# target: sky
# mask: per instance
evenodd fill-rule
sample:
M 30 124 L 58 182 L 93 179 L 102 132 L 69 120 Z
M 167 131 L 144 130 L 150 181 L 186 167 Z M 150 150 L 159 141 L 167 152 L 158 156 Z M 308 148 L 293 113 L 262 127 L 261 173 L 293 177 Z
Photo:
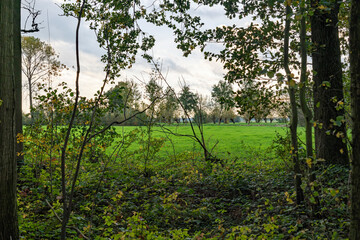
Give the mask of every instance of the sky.
M 172 87 L 178 92 L 180 88 L 179 83 L 180 79 L 184 79 L 193 91 L 210 97 L 212 86 L 221 80 L 225 73 L 220 62 L 205 60 L 202 54 L 197 48 L 192 54 L 185 58 L 182 54 L 181 50 L 177 49 L 176 45 L 173 41 L 174 37 L 171 31 L 165 27 L 158 27 L 147 24 L 140 27 L 146 32 L 153 35 L 156 40 L 156 44 L 150 53 L 161 62 L 163 73 Z M 41 14 L 37 18 L 40 28 L 39 32 L 23 35 L 36 37 L 50 44 L 59 55 L 59 60 L 64 64 L 69 67 L 69 70 L 63 71 L 61 77 L 55 80 L 54 83 L 65 81 L 70 87 L 74 88 L 75 76 L 75 68 L 76 64 L 75 57 L 75 38 L 76 18 L 62 16 L 62 10 L 56 5 L 65 2 L 62 0 L 36 0 L 36 9 L 40 10 Z M 80 30 L 80 60 L 81 64 L 80 87 L 80 95 L 88 97 L 92 97 L 95 92 L 100 89 L 103 79 L 105 75 L 103 71 L 104 66 L 100 60 L 103 50 L 99 48 L 96 40 L 95 33 L 89 29 L 89 23 L 82 22 Z M 211 8 L 202 6 L 196 9 L 195 13 L 199 15 L 205 23 L 207 28 L 211 28 L 222 25 L 235 24 L 239 26 L 248 24 L 247 22 L 238 20 L 229 20 L 225 18 L 221 6 Z M 139 83 L 140 88 L 143 88 L 143 84 L 138 80 L 148 81 L 152 66 L 144 60 L 139 57 L 131 70 L 122 71 L 120 78 L 115 81 L 125 80 L 125 78 L 132 79 Z M 22 9 L 22 29 L 26 20 L 27 12 Z M 27 93 L 24 91 L 24 105 L 28 104 Z M 220 49 L 221 45 L 214 47 Z

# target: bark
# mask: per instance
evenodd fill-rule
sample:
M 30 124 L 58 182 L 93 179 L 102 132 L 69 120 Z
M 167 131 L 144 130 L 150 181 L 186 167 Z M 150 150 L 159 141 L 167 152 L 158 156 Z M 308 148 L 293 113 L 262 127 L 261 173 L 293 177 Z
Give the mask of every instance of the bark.
M 321 10 L 319 7 L 319 0 L 311 0 L 311 4 L 315 14 L 311 17 L 311 31 L 313 47 L 312 57 L 314 74 L 313 78 L 314 82 L 314 119 L 318 127 L 315 128 L 315 143 L 317 158 L 325 159 L 328 164 L 349 164 L 347 147 L 345 143 L 346 133 L 346 129 L 345 124 L 336 127 L 333 122 L 339 116 L 344 116 L 344 109 L 336 110 L 337 101 L 343 101 L 343 90 L 342 71 L 340 45 L 337 23 L 338 23 L 339 1 L 332 1 L 332 6 L 330 11 Z M 326 86 L 327 81 L 331 86 Z
M 352 1 L 351 6 L 350 31 L 350 60 L 351 82 L 351 96 L 352 118 L 353 122 L 352 131 L 352 162 L 351 185 L 351 210 L 350 214 L 351 218 L 350 231 L 349 240 L 356 240 L 360 239 L 360 164 L 360 95 L 360 51 L 359 47 L 360 35 L 360 1 Z
M 32 82 L 31 78 L 28 79 L 29 91 L 29 96 L 30 112 L 32 122 L 34 121 L 33 106 L 33 98 L 32 94 L 33 96 L 32 87 Z
M 300 32 L 300 47 L 301 61 L 300 90 L 300 103 L 302 111 L 304 115 L 306 124 L 305 123 L 306 129 L 306 154 L 308 158 L 312 158 L 313 154 L 312 137 L 312 123 L 311 125 L 312 117 L 312 113 L 306 102 L 306 94 L 307 74 L 306 76 L 307 68 L 307 57 L 306 34 L 306 24 L 305 17 L 306 16 L 302 15 L 301 21 Z M 303 15 L 304 13 L 304 8 L 302 8 L 302 13 Z
M 0 98 L 2 101 L 0 108 L 0 240 L 7 239 L 18 239 L 17 207 L 16 200 L 16 124 L 15 120 L 17 104 L 16 97 L 16 87 L 22 86 L 17 86 L 18 82 L 15 78 L 21 69 L 17 69 L 16 59 L 21 56 L 15 56 L 19 53 L 15 49 L 16 44 L 20 41 L 14 34 L 15 25 L 19 24 L 20 18 L 19 19 L 20 4 L 19 0 L 2 0 L 0 3 L 0 63 Z
M 22 75 L 21 70 L 22 66 L 21 59 L 21 33 L 20 28 L 21 30 L 20 23 L 20 12 L 18 9 L 20 9 L 20 1 L 15 1 L 15 7 L 16 11 L 14 15 L 15 20 L 14 25 L 14 37 L 18 40 L 14 41 L 14 45 L 15 49 L 14 48 L 16 58 L 14 58 L 15 64 L 15 68 L 18 71 L 15 71 L 16 91 L 15 95 L 17 104 L 16 113 L 16 132 L 17 136 L 23 136 L 22 113 Z M 18 141 L 16 147 L 17 157 L 17 161 L 18 167 L 23 165 L 24 161 L 23 150 L 23 141 Z
M 303 0 L 301 4 L 301 13 L 302 15 L 300 25 L 300 46 L 301 64 L 300 87 L 299 98 L 300 96 L 300 105 L 305 118 L 306 145 L 306 158 L 313 160 L 313 146 L 312 123 L 313 115 L 306 101 L 306 94 L 307 76 L 306 71 L 307 73 L 307 53 L 306 34 L 306 30 L 305 7 L 305 1 Z M 320 206 L 320 202 L 319 197 L 315 196 L 315 202 L 312 206 L 312 212 L 314 216 L 318 216 Z M 312 165 L 310 165 L 308 169 L 309 171 L 309 182 L 311 183 L 316 180 L 316 176 Z M 315 190 L 318 191 L 318 189 Z
M 285 71 L 287 76 L 288 87 L 288 91 L 290 99 L 291 113 L 290 131 L 291 135 L 292 153 L 292 159 L 294 163 L 294 167 L 296 196 L 296 203 L 301 204 L 304 200 L 304 194 L 300 184 L 302 184 L 300 166 L 298 155 L 298 145 L 297 134 L 298 116 L 296 100 L 295 93 L 295 89 L 290 82 L 293 81 L 291 76 L 291 72 L 289 66 L 289 53 L 288 55 L 289 47 L 289 36 L 290 26 L 291 18 L 290 20 L 291 9 L 289 5 L 286 5 L 286 17 L 284 41 L 284 63 L 283 61 Z

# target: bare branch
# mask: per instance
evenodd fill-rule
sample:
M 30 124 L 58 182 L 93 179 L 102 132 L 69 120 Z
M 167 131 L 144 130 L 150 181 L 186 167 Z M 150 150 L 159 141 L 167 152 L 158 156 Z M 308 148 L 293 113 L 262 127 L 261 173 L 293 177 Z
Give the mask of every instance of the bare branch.
M 25 0 L 26 4 L 27 5 L 23 4 L 22 8 L 28 11 L 29 12 L 24 25 L 24 29 L 21 29 L 21 32 L 26 33 L 31 33 L 40 31 L 39 28 L 38 23 L 36 23 L 36 19 L 41 13 L 41 11 L 35 9 L 36 0 L 28 1 Z M 26 30 L 28 21 L 31 17 L 32 21 L 31 19 L 31 28 L 29 29 L 27 29 Z
M 101 130 L 95 133 L 89 137 L 87 138 L 86 143 L 88 142 L 94 137 L 104 132 L 112 126 L 116 124 L 120 125 L 121 124 L 137 116 L 138 115 L 143 113 L 149 109 L 154 103 L 154 102 L 159 99 L 157 97 L 148 107 L 141 111 L 137 112 L 129 117 L 121 121 L 115 121 L 111 123 L 107 126 Z

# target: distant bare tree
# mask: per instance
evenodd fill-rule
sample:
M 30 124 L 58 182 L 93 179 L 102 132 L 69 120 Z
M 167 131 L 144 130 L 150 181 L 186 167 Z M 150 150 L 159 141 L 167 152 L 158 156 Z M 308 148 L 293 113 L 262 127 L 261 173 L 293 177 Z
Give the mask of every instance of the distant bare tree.
M 27 82 L 26 84 L 29 90 L 30 111 L 34 107 L 33 102 L 33 97 L 36 86 L 40 81 L 46 79 L 50 81 L 50 76 L 58 76 L 60 73 L 66 66 L 62 64 L 58 59 L 58 56 L 52 46 L 41 41 L 40 39 L 31 36 L 29 37 L 22 37 L 21 43 L 22 47 L 22 71 L 26 78 Z M 33 114 L 31 117 L 33 118 Z

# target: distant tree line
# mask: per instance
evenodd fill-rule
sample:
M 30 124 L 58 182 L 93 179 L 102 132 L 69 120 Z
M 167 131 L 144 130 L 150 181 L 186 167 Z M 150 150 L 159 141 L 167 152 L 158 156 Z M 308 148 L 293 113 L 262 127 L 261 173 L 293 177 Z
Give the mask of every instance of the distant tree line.
M 256 91 L 253 89 L 242 89 L 243 97 L 235 96 L 232 86 L 228 82 L 222 81 L 212 87 L 211 97 L 202 95 L 191 90 L 189 85 L 184 83 L 177 94 L 171 86 L 162 87 L 159 81 L 151 75 L 149 82 L 144 86 L 145 92 L 141 94 L 140 86 L 133 80 L 127 79 L 119 82 L 105 93 L 107 107 L 109 111 L 102 117 L 102 122 L 106 124 L 126 118 L 136 112 L 144 109 L 150 102 L 153 106 L 142 114 L 124 123 L 127 125 L 144 125 L 150 116 L 158 123 L 175 124 L 186 123 L 190 120 L 195 120 L 201 118 L 202 123 L 212 123 L 217 124 L 238 122 L 242 119 L 249 124 L 252 119 L 258 122 L 262 121 L 271 122 L 275 119 L 285 122 L 288 117 L 288 108 L 286 100 L 277 97 L 270 87 L 262 91 Z
M 191 119 L 201 119 L 203 123 L 234 123 L 243 119 L 247 124 L 253 120 L 259 122 L 263 120 L 272 122 L 276 118 L 284 122 L 288 119 L 289 111 L 286 99 L 279 95 L 270 87 L 261 81 L 250 82 L 242 85 L 239 90 L 234 91 L 231 83 L 222 79 L 212 87 L 211 96 L 204 96 L 191 90 L 189 85 L 183 82 L 180 90 L 177 94 L 171 86 L 163 87 L 156 73 L 152 71 L 149 82 L 144 85 L 145 92 L 141 93 L 140 85 L 133 80 L 127 79 L 120 81 L 104 94 L 104 108 L 108 111 L 100 118 L 104 125 L 125 119 L 136 112 L 143 110 L 148 102 L 153 105 L 149 110 L 127 121 L 125 125 L 144 125 L 150 116 L 157 122 L 170 124 L 177 123 L 187 123 Z M 34 37 L 22 37 L 22 70 L 26 80 L 25 85 L 27 87 L 30 105 L 30 115 L 23 114 L 23 124 L 29 124 L 44 113 L 44 109 L 39 108 L 36 102 L 40 96 L 39 92 L 50 91 L 53 76 L 59 76 L 66 66 L 58 60 L 58 56 L 52 46 Z

